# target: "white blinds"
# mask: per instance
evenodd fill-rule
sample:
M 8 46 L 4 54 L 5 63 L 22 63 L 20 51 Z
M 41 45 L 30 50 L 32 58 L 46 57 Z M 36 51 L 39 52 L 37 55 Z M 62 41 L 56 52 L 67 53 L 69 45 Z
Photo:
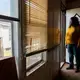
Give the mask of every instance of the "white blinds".
M 36 45 L 34 46 L 38 47 L 42 49 L 44 44 L 45 47 L 47 43 L 47 0 L 26 0 L 26 6 L 27 8 L 26 12 L 27 16 L 27 29 L 26 27 L 27 30 L 26 35 L 27 39 L 26 37 L 27 42 L 27 46 L 29 46 L 29 44 L 31 49 L 31 46 Z M 35 41 L 35 44 L 33 44 L 33 41 Z M 37 49 L 36 47 L 35 51 Z
M 47 0 L 28 0 L 26 1 L 27 7 L 27 15 L 28 19 L 27 20 L 30 24 L 34 24 L 34 26 L 36 22 L 36 26 L 38 24 L 46 25 L 47 19 L 47 7 L 46 3 L 47 5 Z

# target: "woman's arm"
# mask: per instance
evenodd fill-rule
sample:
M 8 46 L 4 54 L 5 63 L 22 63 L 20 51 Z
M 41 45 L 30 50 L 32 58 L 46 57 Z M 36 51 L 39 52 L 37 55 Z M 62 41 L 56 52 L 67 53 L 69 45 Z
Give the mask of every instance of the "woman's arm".
M 69 30 L 70 32 L 69 27 L 66 32 L 65 39 L 65 43 L 67 46 L 68 42 L 69 32 Z
M 80 27 L 78 28 L 79 30 L 79 34 L 78 32 L 79 37 L 77 47 L 80 47 Z

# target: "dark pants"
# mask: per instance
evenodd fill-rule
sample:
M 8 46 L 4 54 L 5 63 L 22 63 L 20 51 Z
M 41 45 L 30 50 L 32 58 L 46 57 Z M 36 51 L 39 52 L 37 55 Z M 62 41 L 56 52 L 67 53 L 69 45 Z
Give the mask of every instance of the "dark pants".
M 78 70 L 80 65 L 80 61 L 79 57 L 80 59 L 79 48 L 78 50 L 77 45 L 73 44 L 71 44 L 67 45 L 67 46 L 69 54 L 69 57 L 70 67 L 73 67 L 74 65 L 73 60 L 75 55 L 76 63 L 76 67 Z

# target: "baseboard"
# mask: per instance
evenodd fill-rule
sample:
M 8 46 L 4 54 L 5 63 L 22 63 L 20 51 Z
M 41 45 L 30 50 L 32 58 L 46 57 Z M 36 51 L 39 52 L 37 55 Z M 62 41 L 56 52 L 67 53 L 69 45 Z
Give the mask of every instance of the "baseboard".
M 65 62 L 67 64 L 71 64 L 69 62 Z
M 60 70 L 63 68 L 66 63 L 65 61 L 64 63 L 60 68 Z
M 64 66 L 66 64 L 71 64 L 68 62 L 64 61 L 64 64 L 60 67 L 60 71 Z M 77 65 L 75 64 L 74 64 L 75 66 Z

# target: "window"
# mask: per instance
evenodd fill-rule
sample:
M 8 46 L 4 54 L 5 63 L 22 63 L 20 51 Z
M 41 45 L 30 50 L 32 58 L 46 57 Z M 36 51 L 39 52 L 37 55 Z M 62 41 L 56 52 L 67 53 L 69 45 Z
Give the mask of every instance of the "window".
M 0 3 L 0 15 L 11 16 L 9 17 L 14 17 L 18 18 L 18 0 L 1 0 Z
M 18 54 L 18 50 L 17 47 L 19 46 L 15 46 L 18 45 L 18 33 L 17 35 L 18 31 L 18 28 L 17 30 L 18 26 L 17 24 L 16 26 L 16 22 L 19 23 L 19 20 L 18 15 L 19 17 L 18 12 L 19 12 L 18 5 L 18 0 L 1 0 L 0 5 L 0 56 L 3 56 L 1 57 L 6 56 L 13 56 L 14 55 L 15 57 L 15 53 Z M 14 30 L 17 32 L 12 31 Z M 13 34 L 16 33 L 16 35 Z M 15 49 L 14 50 L 15 47 L 17 48 Z M 16 27 L 17 25 L 17 29 Z M 15 35 L 15 39 L 14 37 Z
M 41 59 L 42 61 L 42 57 L 40 56 L 42 56 L 41 52 L 40 54 L 34 55 L 27 58 L 26 63 L 27 64 L 26 68 L 28 68 L 34 64 L 40 61 Z
M 27 24 L 25 37 L 26 39 L 26 45 L 25 43 L 26 47 L 25 45 L 26 53 L 26 54 L 30 54 L 30 52 L 32 52 L 40 50 L 47 48 L 47 0 L 26 0 L 25 5 L 26 3 L 26 7 L 27 11 L 26 9 L 27 19 Z M 26 60 L 27 68 L 28 68 L 43 60 L 43 53 L 38 54 L 34 55 L 33 55 L 26 58 Z
M 10 39 L 9 41 L 9 35 L 11 35 L 10 38 L 12 36 L 11 31 L 11 22 L 0 21 L 0 56 L 12 56 L 12 40 Z
M 17 9 L 21 7 L 18 5 L 20 3 L 18 1 L 20 0 L 1 0 L 0 3 L 0 57 L 8 57 L 15 56 L 16 63 L 17 67 L 17 71 L 19 72 L 18 68 L 19 69 L 18 61 L 19 63 L 18 59 L 19 61 L 19 56 L 21 51 L 19 50 L 21 50 L 20 46 L 21 48 L 21 33 L 20 35 L 21 28 L 20 30 L 21 27 L 20 26 L 19 9 Z

